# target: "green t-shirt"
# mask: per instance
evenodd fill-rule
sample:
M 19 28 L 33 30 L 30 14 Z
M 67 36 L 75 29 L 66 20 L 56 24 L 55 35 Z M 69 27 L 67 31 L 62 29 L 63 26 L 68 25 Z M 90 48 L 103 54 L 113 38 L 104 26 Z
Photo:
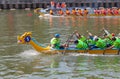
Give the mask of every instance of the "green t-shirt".
M 80 37 L 82 38 L 78 39 L 84 42 L 86 42 L 86 37 L 82 36 Z
M 120 49 L 120 39 L 118 38 L 117 37 L 116 42 L 115 40 L 113 44 L 116 48 Z
M 97 40 L 95 45 L 100 48 L 103 49 L 106 47 L 106 44 L 104 40 L 100 39 L 98 39 L 98 42 Z
M 107 44 L 113 45 L 113 41 L 109 38 L 106 38 L 102 40 L 106 41 L 104 42 Z
M 60 46 L 60 39 L 58 38 L 52 38 L 50 42 L 50 44 L 54 44 L 55 46 L 55 48 L 59 48 Z
M 80 40 L 78 40 L 78 44 L 76 46 L 77 49 L 87 49 L 88 47 L 88 45 L 84 42 Z
M 87 41 L 88 45 L 95 45 L 95 41 L 91 39 L 88 39 Z

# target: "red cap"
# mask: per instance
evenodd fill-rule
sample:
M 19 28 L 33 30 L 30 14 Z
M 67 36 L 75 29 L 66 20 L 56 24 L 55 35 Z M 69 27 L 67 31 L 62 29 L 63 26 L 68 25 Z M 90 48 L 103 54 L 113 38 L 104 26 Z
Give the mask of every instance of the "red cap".
M 115 34 L 113 33 L 110 35 L 115 36 Z

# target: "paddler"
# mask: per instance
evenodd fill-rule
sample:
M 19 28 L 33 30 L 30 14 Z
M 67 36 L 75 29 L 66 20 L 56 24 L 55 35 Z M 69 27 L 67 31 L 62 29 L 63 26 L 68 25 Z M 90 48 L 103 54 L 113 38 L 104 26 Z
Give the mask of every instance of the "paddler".
M 109 47 L 113 45 L 113 40 L 111 40 L 114 36 L 115 38 L 115 34 L 113 33 L 109 33 L 104 27 L 103 30 L 105 32 L 103 36 L 104 36 L 104 39 L 107 45 L 107 47 Z
M 88 49 L 88 45 L 84 42 L 79 39 L 75 41 L 74 40 L 74 44 L 76 44 L 76 48 L 79 49 L 85 50 Z
M 64 49 L 64 46 L 62 45 L 60 45 L 60 41 L 61 43 L 60 38 L 60 34 L 55 34 L 53 38 L 51 39 L 50 44 L 51 48 L 60 49 Z
M 83 12 L 85 16 L 88 15 L 89 11 L 85 8 Z
M 111 40 L 114 36 L 115 38 L 115 34 L 113 33 L 109 35 L 104 35 L 104 39 L 107 45 L 107 47 L 109 47 L 113 45 L 113 40 Z
M 79 34 L 78 31 L 75 31 L 75 34 L 77 38 L 78 39 L 84 42 L 86 42 L 86 37 L 82 35 Z
M 73 42 L 76 44 L 76 48 L 79 49 L 87 49 L 88 47 L 87 40 L 84 36 L 79 34 L 78 31 L 75 31 L 75 34 L 77 38 L 77 40 Z
M 81 9 L 78 9 L 78 14 L 81 16 L 83 16 L 83 14 Z
M 105 49 L 106 48 L 106 44 L 104 40 L 100 38 L 99 38 L 96 36 L 94 36 L 93 41 L 95 41 L 95 45 L 94 45 L 90 47 L 91 50 L 96 48 Z
M 77 13 L 74 7 L 72 10 L 72 15 L 77 15 Z
M 53 11 L 54 10 L 50 9 L 49 14 L 52 15 L 53 15 Z
M 89 39 L 87 40 L 89 47 L 89 49 L 93 49 L 97 48 L 104 49 L 106 48 L 106 44 L 105 40 L 98 37 L 99 36 L 94 35 L 91 33 L 87 31 L 89 36 Z
M 67 14 L 65 15 L 70 15 L 70 10 L 68 9 L 66 9 L 65 13 Z
M 89 46 L 90 47 L 95 45 L 95 41 L 93 39 L 95 36 L 91 33 L 87 31 L 88 35 L 88 38 L 87 43 Z
M 74 34 L 76 36 L 77 40 L 73 41 L 75 40 L 70 40 L 70 42 L 75 42 L 73 43 L 77 46 L 74 48 L 84 50 L 88 49 L 88 44 L 86 42 L 86 38 L 82 35 L 79 34 L 78 31 L 75 31 Z
M 64 15 L 64 13 L 61 8 L 58 12 L 59 15 Z
M 85 42 L 87 41 L 85 37 L 84 36 L 79 34 L 78 31 L 74 31 L 76 32 L 73 32 L 77 39 L 75 40 L 69 40 L 69 42 L 75 42 L 73 43 L 77 46 L 74 48 L 81 49 L 85 49 L 83 50 L 88 49 L 88 44 Z
M 107 48 L 108 49 L 116 48 L 120 50 L 120 39 L 116 37 L 112 37 L 111 41 L 112 40 L 113 41 L 113 45 Z

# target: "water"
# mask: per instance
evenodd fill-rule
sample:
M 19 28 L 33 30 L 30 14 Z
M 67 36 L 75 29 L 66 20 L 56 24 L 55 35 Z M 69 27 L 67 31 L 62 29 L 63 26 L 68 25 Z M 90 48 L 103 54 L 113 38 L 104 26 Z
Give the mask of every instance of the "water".
M 43 18 L 38 18 L 38 15 L 36 15 L 31 11 L 18 10 L 14 11 L 9 11 L 5 10 L 0 12 L 0 64 L 0 79 L 120 79 L 120 56 L 118 55 L 99 55 L 79 54 L 76 53 L 64 55 L 60 54 L 54 55 L 45 55 L 40 53 L 36 51 L 29 45 L 23 45 L 17 44 L 17 35 L 20 35 L 27 31 L 31 31 L 33 35 L 32 36 L 39 42 L 45 44 L 43 45 L 48 45 L 50 40 L 53 36 L 54 33 L 60 33 L 63 44 L 68 37 L 74 30 L 78 30 L 81 34 L 87 36 L 86 30 L 87 31 L 88 30 L 94 34 L 101 36 L 103 34 L 101 30 L 104 26 L 106 28 L 112 33 L 118 34 L 120 29 L 120 17 L 71 17 L 63 18 L 65 17 Z

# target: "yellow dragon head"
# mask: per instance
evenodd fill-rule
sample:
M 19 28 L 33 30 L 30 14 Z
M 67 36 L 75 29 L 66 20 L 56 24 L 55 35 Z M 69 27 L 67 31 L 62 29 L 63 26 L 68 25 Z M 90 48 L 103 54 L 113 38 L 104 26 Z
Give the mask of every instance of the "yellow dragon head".
M 17 36 L 17 37 L 18 42 L 17 40 L 18 44 L 25 44 L 30 42 L 32 35 L 32 33 L 30 32 L 26 32 L 20 36 Z

